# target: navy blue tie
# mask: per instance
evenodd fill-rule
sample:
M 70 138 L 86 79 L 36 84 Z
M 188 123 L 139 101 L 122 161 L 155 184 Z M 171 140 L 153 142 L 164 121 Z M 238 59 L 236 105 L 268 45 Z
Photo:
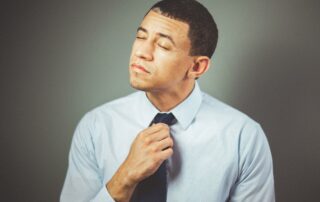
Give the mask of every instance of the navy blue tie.
M 166 202 L 167 192 L 167 171 L 166 167 L 167 165 L 167 161 L 164 161 L 160 166 L 158 170 L 152 175 L 139 183 L 135 189 L 135 190 L 131 198 L 130 202 Z M 172 113 L 158 113 L 154 118 L 150 124 L 150 126 L 154 123 L 164 123 L 170 126 L 176 123 L 176 119 Z

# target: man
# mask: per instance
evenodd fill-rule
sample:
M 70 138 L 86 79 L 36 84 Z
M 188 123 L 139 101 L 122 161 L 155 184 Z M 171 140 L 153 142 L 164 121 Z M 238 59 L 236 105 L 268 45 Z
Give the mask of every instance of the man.
M 216 201 L 240 201 L 267 202 L 274 201 L 274 189 L 272 159 L 267 140 L 259 124 L 240 112 L 202 92 L 196 80 L 208 70 L 211 57 L 216 47 L 218 34 L 216 24 L 207 9 L 197 2 L 190 0 L 165 0 L 155 4 L 147 13 L 138 29 L 132 49 L 129 68 L 131 86 L 139 91 L 128 96 L 105 104 L 86 114 L 78 125 L 74 135 L 70 152 L 68 172 L 61 195 L 61 201 L 174 201 Z

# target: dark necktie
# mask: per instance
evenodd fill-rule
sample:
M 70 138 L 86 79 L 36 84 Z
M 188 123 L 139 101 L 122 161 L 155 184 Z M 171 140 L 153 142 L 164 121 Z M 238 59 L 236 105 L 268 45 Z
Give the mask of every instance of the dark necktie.
M 164 202 L 166 201 L 167 191 L 167 171 L 166 169 L 167 161 L 164 161 L 160 166 L 158 170 L 152 175 L 139 183 L 135 189 L 135 190 L 131 198 L 130 202 Z M 150 126 L 154 123 L 164 123 L 170 126 L 176 123 L 176 119 L 172 113 L 158 113 L 154 118 L 150 124 Z

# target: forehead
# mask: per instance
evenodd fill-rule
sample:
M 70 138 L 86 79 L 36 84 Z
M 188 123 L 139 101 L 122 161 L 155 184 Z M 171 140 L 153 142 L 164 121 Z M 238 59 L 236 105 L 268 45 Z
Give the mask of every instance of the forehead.
M 187 23 L 167 17 L 156 12 L 151 10 L 144 18 L 140 26 L 146 29 L 148 32 L 153 33 L 164 33 L 162 34 L 170 35 L 173 39 L 178 40 L 184 40 L 189 39 L 188 36 L 189 26 Z

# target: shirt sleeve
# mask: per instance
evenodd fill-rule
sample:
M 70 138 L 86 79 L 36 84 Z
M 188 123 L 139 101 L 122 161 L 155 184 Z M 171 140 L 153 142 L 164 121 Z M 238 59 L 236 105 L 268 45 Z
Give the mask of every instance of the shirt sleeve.
M 230 202 L 250 202 L 254 201 L 265 202 L 275 202 L 274 185 L 273 168 L 272 157 L 268 142 L 264 133 L 260 125 L 255 123 L 256 124 L 247 124 L 243 129 L 240 136 L 239 143 L 239 173 L 238 178 L 236 183 L 232 189 L 229 199 Z
M 66 177 L 60 197 L 60 202 L 82 202 L 80 201 L 87 202 L 89 201 L 94 202 L 114 202 L 113 198 L 109 194 L 103 181 L 102 173 L 100 171 L 95 158 L 94 145 L 92 140 L 93 124 L 94 119 L 87 114 L 79 123 L 76 129 L 72 140 L 71 147 L 69 155 L 69 163 Z

